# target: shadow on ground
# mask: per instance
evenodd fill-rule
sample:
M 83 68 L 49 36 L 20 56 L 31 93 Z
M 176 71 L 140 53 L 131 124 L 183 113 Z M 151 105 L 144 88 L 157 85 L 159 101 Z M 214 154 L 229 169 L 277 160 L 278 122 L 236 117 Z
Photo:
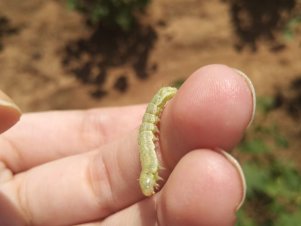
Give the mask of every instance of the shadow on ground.
M 275 107 L 283 107 L 290 116 L 297 120 L 301 120 L 301 74 L 300 74 L 291 82 L 289 87 L 283 90 L 278 90 L 276 95 L 275 96 Z
M 4 47 L 3 42 L 3 38 L 7 36 L 9 36 L 17 33 L 18 32 L 18 28 L 14 27 L 10 24 L 10 22 L 8 18 L 0 15 L 0 51 L 3 50 Z
M 108 91 L 104 89 L 104 85 L 107 79 L 108 70 L 123 66 L 130 67 L 131 69 L 139 79 L 145 79 L 156 70 L 156 65 L 149 65 L 148 58 L 157 38 L 157 34 L 151 26 L 136 25 L 129 33 L 121 30 L 114 30 L 98 25 L 87 39 L 80 39 L 70 43 L 65 48 L 65 52 L 63 60 L 63 64 L 67 71 L 71 72 L 75 77 L 83 83 L 92 86 L 93 88 L 91 95 L 96 98 L 100 98 L 106 95 Z M 128 85 L 128 75 L 126 72 L 119 75 L 116 80 L 113 88 L 121 92 L 126 92 Z
M 285 45 L 275 38 L 276 37 L 275 32 L 283 31 L 286 24 L 288 20 L 288 15 L 292 12 L 296 5 L 296 0 L 226 0 L 224 1 L 230 3 L 230 6 L 229 6 L 231 18 L 233 24 L 234 30 L 238 38 L 235 48 L 239 51 L 248 46 L 254 53 L 257 49 L 258 41 L 263 40 L 268 41 L 270 45 L 271 51 L 279 51 L 285 48 Z

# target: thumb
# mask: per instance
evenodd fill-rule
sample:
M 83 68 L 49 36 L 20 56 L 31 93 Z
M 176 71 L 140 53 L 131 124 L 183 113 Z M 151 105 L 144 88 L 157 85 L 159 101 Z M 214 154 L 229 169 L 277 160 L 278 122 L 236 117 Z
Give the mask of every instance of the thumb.
M 0 133 L 2 133 L 7 130 L 15 124 L 19 119 L 21 115 L 21 111 L 17 105 L 5 94 L 0 90 Z

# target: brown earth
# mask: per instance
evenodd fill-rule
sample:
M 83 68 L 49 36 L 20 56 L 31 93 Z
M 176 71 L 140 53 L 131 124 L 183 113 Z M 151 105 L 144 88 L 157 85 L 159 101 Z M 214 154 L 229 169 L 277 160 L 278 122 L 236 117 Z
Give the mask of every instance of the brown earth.
M 227 1 L 215 0 L 210 1 L 190 0 L 161 0 L 153 1 L 141 25 L 136 27 L 130 34 L 108 30 L 100 26 L 96 28 L 87 27 L 84 17 L 76 12 L 67 10 L 65 0 L 29 0 L 23 1 L 11 0 L 9 1 L 0 1 L 0 88 L 14 99 L 24 112 L 58 109 L 67 109 L 125 105 L 147 102 L 156 90 L 163 85 L 169 85 L 184 79 L 197 68 L 206 64 L 221 63 L 240 69 L 249 75 L 253 82 L 258 96 L 276 96 L 280 107 L 271 113 L 269 120 L 278 123 L 285 136 L 290 138 L 291 148 L 295 154 L 300 146 L 301 70 L 301 26 L 292 27 L 295 32 L 290 40 L 283 35 L 284 26 L 301 8 L 294 0 L 284 1 L 264 1 L 231 0 Z

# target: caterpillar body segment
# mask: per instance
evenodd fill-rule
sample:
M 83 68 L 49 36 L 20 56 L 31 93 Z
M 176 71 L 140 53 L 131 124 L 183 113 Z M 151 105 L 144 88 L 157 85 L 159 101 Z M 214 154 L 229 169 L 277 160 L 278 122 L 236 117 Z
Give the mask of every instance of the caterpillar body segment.
M 166 104 L 176 93 L 178 89 L 171 87 L 163 87 L 157 92 L 148 105 L 145 113 L 143 117 L 141 127 L 140 125 L 139 132 L 138 141 L 140 154 L 141 170 L 139 181 L 142 193 L 146 196 L 152 196 L 159 187 L 157 181 L 161 179 L 159 175 L 159 171 L 160 167 L 158 158 L 156 152 L 156 143 L 158 139 L 158 135 L 159 131 L 158 124 L 162 112 Z

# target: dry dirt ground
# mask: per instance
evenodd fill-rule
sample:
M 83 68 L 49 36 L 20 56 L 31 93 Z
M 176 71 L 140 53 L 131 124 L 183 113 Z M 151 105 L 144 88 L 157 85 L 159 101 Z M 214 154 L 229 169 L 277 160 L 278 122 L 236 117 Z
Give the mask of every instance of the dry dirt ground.
M 14 0 L 2 0 L 0 4 L 0 88 L 14 99 L 24 112 L 60 109 L 86 108 L 104 106 L 117 106 L 147 102 L 156 90 L 163 85 L 169 85 L 186 78 L 189 74 L 199 67 L 207 64 L 218 63 L 226 64 L 239 69 L 248 74 L 254 83 L 258 96 L 277 96 L 279 108 L 272 113 L 269 120 L 277 122 L 286 137 L 291 137 L 292 148 L 297 152 L 301 130 L 300 122 L 301 94 L 301 26 L 292 27 L 294 33 L 291 39 L 285 39 L 283 32 L 283 24 L 295 13 L 301 10 L 300 4 L 293 0 L 274 1 L 220 0 L 205 1 L 197 0 L 157 0 L 152 2 L 141 25 L 136 27 L 130 34 L 105 29 L 100 26 L 96 28 L 87 27 L 84 17 L 76 12 L 68 10 L 64 0 L 28 0 L 24 1 Z

